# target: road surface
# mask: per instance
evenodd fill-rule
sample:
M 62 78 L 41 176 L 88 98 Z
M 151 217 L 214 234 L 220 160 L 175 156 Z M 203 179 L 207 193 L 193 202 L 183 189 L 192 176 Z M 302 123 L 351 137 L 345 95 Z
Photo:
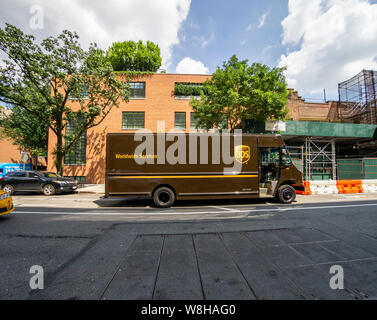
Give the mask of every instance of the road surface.
M 310 202 L 300 201 L 292 205 L 286 205 L 258 200 L 238 202 L 230 201 L 219 201 L 181 203 L 170 209 L 156 209 L 136 200 L 116 207 L 102 199 L 93 207 L 82 205 L 85 201 L 92 202 L 92 197 L 82 198 L 60 198 L 55 201 L 31 200 L 24 202 L 15 196 L 15 202 L 19 204 L 13 214 L 0 217 L 0 299 L 207 299 L 377 299 L 377 199 L 372 196 L 367 198 L 349 197 Z M 44 290 L 32 290 L 28 284 L 32 275 L 29 268 L 34 265 L 41 265 L 44 271 Z M 330 268 L 335 265 L 341 267 L 344 273 L 344 289 L 331 289 L 330 282 L 335 273 L 330 273 Z M 66 201 L 65 208 L 57 204 Z

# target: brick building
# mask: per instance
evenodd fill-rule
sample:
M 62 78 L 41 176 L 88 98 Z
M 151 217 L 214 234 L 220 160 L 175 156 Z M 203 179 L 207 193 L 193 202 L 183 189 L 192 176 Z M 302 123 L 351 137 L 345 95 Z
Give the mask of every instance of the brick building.
M 157 121 L 164 120 L 166 132 L 175 128 L 181 131 L 189 132 L 190 128 L 195 126 L 191 114 L 192 110 L 189 104 L 190 97 L 174 97 L 174 88 L 176 83 L 190 83 L 192 84 L 204 82 L 209 76 L 205 75 L 153 74 L 140 77 L 131 82 L 131 96 L 129 102 L 121 102 L 119 108 L 114 108 L 100 125 L 87 131 L 86 136 L 82 138 L 69 155 L 65 157 L 64 164 L 64 176 L 72 176 L 88 183 L 104 183 L 105 166 L 106 134 L 110 132 L 116 133 L 123 132 L 133 132 L 137 129 L 142 128 L 146 128 L 157 132 Z M 50 131 L 49 135 L 48 162 L 48 170 L 55 171 L 53 159 L 54 159 L 53 151 L 56 144 L 56 136 Z M 74 101 L 68 102 L 74 104 Z
M 12 140 L 6 137 L 2 136 L 0 136 L 0 163 L 21 163 L 21 154 L 18 146 L 14 145 Z M 0 117 L 4 116 L 3 115 L 3 114 L 7 115 L 11 112 L 9 110 L 5 108 L 1 108 L 0 111 Z
M 21 163 L 21 155 L 20 151 L 17 146 L 14 145 L 10 139 L 2 137 L 1 139 L 0 137 L 0 163 Z
M 175 84 L 193 85 L 204 82 L 210 75 L 154 74 L 137 78 L 131 84 L 131 95 L 129 103 L 121 102 L 120 108 L 114 108 L 100 125 L 87 131 L 86 135 L 82 137 L 75 147 L 64 159 L 64 175 L 74 177 L 87 183 L 104 183 L 105 172 L 106 133 L 133 132 L 141 127 L 157 132 L 157 121 L 165 120 L 165 131 L 174 129 L 187 132 L 195 128 L 192 110 L 189 104 L 191 97 L 174 95 Z M 338 122 L 337 102 L 315 103 L 310 103 L 301 98 L 296 91 L 293 91 L 287 104 L 290 114 L 288 124 L 291 127 L 297 123 Z M 55 171 L 53 150 L 56 144 L 56 136 L 50 131 L 49 137 L 48 160 L 48 170 Z M 75 101 L 68 101 L 73 105 Z

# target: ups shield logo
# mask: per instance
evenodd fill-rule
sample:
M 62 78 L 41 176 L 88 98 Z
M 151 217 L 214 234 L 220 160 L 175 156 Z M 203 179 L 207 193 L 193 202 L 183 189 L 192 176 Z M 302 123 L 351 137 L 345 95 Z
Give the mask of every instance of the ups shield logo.
M 243 164 L 248 162 L 250 158 L 250 147 L 245 145 L 237 145 L 239 146 L 235 146 L 235 157 L 236 161 Z

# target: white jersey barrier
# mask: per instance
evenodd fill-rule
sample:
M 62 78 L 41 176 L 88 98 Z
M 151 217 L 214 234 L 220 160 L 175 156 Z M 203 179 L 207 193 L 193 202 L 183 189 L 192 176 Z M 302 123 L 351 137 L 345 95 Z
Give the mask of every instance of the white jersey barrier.
M 377 179 L 373 179 L 369 180 L 361 180 L 362 182 L 363 193 L 377 193 Z
M 312 194 L 336 194 L 338 193 L 337 182 L 336 180 L 313 180 L 315 181 L 310 181 L 310 189 Z
M 340 181 L 332 180 L 317 180 L 306 182 L 307 186 L 306 185 L 307 190 L 304 194 L 332 194 L 355 193 L 377 193 L 377 178 L 372 180 L 338 180 Z

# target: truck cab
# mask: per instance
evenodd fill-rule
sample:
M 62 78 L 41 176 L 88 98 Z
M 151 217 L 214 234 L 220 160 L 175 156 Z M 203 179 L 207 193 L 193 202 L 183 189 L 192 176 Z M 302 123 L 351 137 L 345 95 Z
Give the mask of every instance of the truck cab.
M 286 146 L 283 144 L 279 146 L 269 147 L 258 147 L 259 159 L 259 197 L 276 197 L 280 201 L 284 203 L 289 203 L 295 200 L 295 190 L 303 190 L 303 174 L 296 168 L 291 159 Z

